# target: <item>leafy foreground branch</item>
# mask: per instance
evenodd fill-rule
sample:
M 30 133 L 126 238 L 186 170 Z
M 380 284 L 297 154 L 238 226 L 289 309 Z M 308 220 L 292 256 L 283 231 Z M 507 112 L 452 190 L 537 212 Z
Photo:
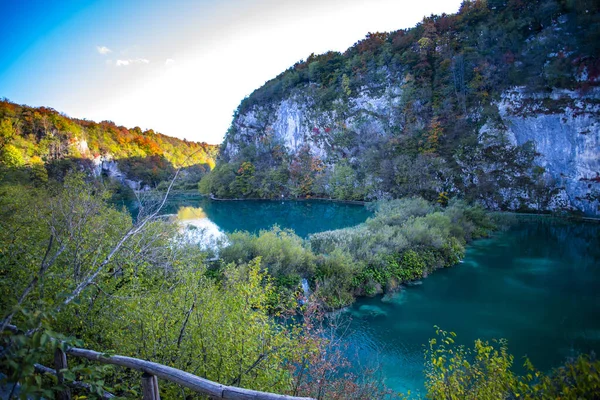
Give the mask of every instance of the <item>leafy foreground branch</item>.
M 455 344 L 454 339 L 456 335 L 452 332 L 446 332 L 436 327 L 437 338 L 431 339 L 426 354 L 426 380 L 427 398 L 434 399 L 456 400 L 471 399 L 475 400 L 504 399 L 600 399 L 600 362 L 593 356 L 582 355 L 547 374 L 535 369 L 529 360 L 525 359 L 526 374 L 522 376 L 518 375 L 512 370 L 514 357 L 508 353 L 507 341 L 499 340 L 491 342 L 476 340 L 472 350 Z

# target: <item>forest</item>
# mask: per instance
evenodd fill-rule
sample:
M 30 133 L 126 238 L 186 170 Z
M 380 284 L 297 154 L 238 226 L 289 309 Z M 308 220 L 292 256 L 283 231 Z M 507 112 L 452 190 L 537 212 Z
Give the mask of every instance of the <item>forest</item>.
M 189 180 L 194 188 L 202 176 L 214 167 L 218 146 L 178 139 L 155 132 L 151 129 L 143 131 L 138 127 L 129 129 L 109 121 L 96 122 L 71 118 L 48 107 L 32 107 L 15 104 L 4 98 L 0 103 L 0 162 L 11 170 L 4 168 L 2 173 L 9 174 L 3 179 L 15 181 L 45 183 L 49 178 L 62 178 L 73 166 L 99 176 L 102 172 L 102 161 L 111 161 L 116 160 L 118 167 L 128 179 L 142 181 L 143 185 L 154 187 L 168 179 L 177 167 L 188 167 Z
M 62 182 L 49 181 L 44 187 L 3 182 L 0 186 L 0 299 L 3 333 L 0 339 L 0 386 L 10 398 L 55 398 L 70 385 L 86 383 L 72 388 L 74 398 L 101 398 L 108 392 L 122 398 L 140 398 L 140 373 L 73 358 L 58 382 L 56 375 L 40 373 L 36 365 L 52 365 L 56 348 L 85 347 L 101 352 L 142 358 L 187 371 L 220 383 L 273 392 L 324 399 L 356 399 L 395 398 L 399 394 L 390 392 L 374 369 L 351 374 L 347 368 L 350 362 L 336 335 L 337 323 L 325 311 L 349 303 L 357 286 L 367 295 L 384 285 L 391 286 L 423 275 L 425 271 L 450 265 L 460 259 L 465 241 L 484 235 L 492 227 L 490 217 L 480 209 L 453 202 L 443 209 L 419 198 L 380 204 L 374 217 L 359 227 L 314 235 L 305 243 L 291 232 L 276 229 L 254 236 L 241 232 L 230 235 L 231 246 L 223 249 L 223 259 L 216 264 L 207 259 L 207 254 L 181 236 L 182 231 L 174 220 L 158 216 L 165 193 L 146 198 L 134 221 L 128 211 L 116 209 L 104 181 L 91 179 L 79 172 L 69 172 Z M 454 344 L 454 334 L 438 329 L 433 331 L 425 357 L 427 399 L 595 398 L 600 388 L 600 361 L 584 355 L 546 374 L 527 362 L 527 374 L 520 376 L 513 371 L 513 359 L 505 342 L 476 341 L 472 349 Z M 318 289 L 305 305 L 298 304 L 298 273 L 309 275 Z M 161 380 L 160 393 L 163 398 L 202 398 L 188 390 Z

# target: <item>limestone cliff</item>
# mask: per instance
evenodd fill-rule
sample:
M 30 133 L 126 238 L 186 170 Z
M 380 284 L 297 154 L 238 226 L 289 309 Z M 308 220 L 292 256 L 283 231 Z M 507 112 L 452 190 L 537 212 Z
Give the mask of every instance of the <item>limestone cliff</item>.
M 465 1 L 456 15 L 429 16 L 412 29 L 370 34 L 343 53 L 330 52 L 303 60 L 268 82 L 241 102 L 222 146 L 220 166 L 202 187 L 220 197 L 297 197 L 320 196 L 343 199 L 367 200 L 418 195 L 444 204 L 454 198 L 481 203 L 490 209 L 575 211 L 590 215 L 600 215 L 600 58 L 600 5 L 558 2 L 554 0 L 533 0 L 526 2 Z
M 528 94 L 525 88 L 515 87 L 503 93 L 500 101 L 495 103 L 499 111 L 500 120 L 493 123 L 483 123 L 479 131 L 479 140 L 484 146 L 490 135 L 505 137 L 505 147 L 521 146 L 529 142 L 533 144 L 537 155 L 534 163 L 543 168 L 545 181 L 553 195 L 542 208 L 534 198 L 525 201 L 530 209 L 579 210 L 588 215 L 599 215 L 600 185 L 600 90 L 596 89 L 583 94 L 565 90 L 555 90 L 548 94 Z M 291 154 L 296 154 L 306 147 L 310 148 L 311 153 L 330 164 L 335 164 L 339 154 L 360 159 L 361 152 L 368 149 L 368 143 L 383 138 L 390 139 L 395 133 L 394 127 L 403 120 L 401 105 L 405 101 L 401 87 L 389 86 L 373 96 L 366 87 L 357 97 L 348 100 L 346 112 L 317 110 L 310 96 L 305 93 L 299 93 L 271 105 L 256 107 L 234 119 L 232 127 L 225 141 L 223 155 L 228 158 L 235 158 L 241 149 L 250 145 L 262 147 L 267 143 L 281 143 Z M 504 194 L 507 207 L 517 210 L 528 194 L 509 189 Z M 336 135 L 354 132 L 361 138 L 355 147 L 336 148 Z M 522 196 L 521 201 L 515 201 L 512 197 Z M 469 174 L 467 165 L 462 173 Z
M 596 89 L 584 94 L 563 90 L 556 90 L 548 94 L 526 95 L 521 88 L 504 94 L 499 105 L 500 113 L 506 128 L 506 132 L 512 143 L 521 145 L 529 141 L 533 142 L 538 153 L 536 163 L 545 169 L 554 186 L 558 189 L 550 208 L 570 208 L 580 210 L 589 215 L 600 215 L 600 90 Z

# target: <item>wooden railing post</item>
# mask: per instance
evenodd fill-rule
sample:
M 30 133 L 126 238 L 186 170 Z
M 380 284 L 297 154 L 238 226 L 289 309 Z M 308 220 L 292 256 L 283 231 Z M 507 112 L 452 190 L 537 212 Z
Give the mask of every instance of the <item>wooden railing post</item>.
M 66 355 L 60 348 L 56 348 L 54 356 L 54 361 L 56 373 L 57 378 L 60 385 L 64 385 L 64 380 L 63 373 L 59 371 L 67 368 L 67 362 Z M 71 394 L 70 389 L 65 387 L 65 389 L 57 394 L 57 400 L 71 400 Z
M 143 400 L 160 400 L 157 377 L 146 372 L 142 373 L 142 388 Z

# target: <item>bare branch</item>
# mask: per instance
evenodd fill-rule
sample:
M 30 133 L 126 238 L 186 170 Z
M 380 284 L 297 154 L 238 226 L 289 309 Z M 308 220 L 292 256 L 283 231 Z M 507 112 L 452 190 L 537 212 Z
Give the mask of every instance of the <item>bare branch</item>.
M 194 295 L 194 300 L 190 308 L 186 314 L 186 316 L 179 335 L 177 343 L 177 348 L 179 349 L 185 330 L 186 327 L 190 316 L 195 306 L 196 302 L 196 295 Z

